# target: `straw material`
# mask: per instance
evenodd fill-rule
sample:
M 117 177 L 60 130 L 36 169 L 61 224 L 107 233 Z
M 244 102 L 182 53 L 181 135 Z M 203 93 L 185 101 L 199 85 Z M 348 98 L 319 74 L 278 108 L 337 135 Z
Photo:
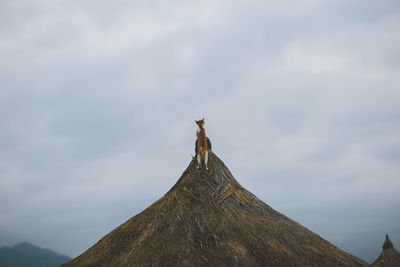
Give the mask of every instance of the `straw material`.
M 209 170 L 196 170 L 196 161 L 193 159 L 176 184 L 164 196 L 142 212 L 127 221 L 104 237 L 96 244 L 79 256 L 62 266 L 213 266 L 368 266 L 365 262 L 341 250 L 299 224 L 276 211 L 253 195 L 238 183 L 224 164 L 214 153 L 209 152 Z
M 394 249 L 393 245 L 387 234 L 383 245 L 383 249 L 382 252 L 375 262 L 371 266 L 378 267 L 399 267 L 400 265 L 400 253 Z

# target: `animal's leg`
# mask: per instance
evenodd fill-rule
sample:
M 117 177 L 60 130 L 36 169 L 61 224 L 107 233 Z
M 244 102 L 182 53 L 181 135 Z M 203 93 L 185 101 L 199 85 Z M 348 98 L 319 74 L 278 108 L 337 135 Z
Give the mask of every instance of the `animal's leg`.
M 206 151 L 205 156 L 205 162 L 206 170 L 208 170 L 208 151 Z
M 197 168 L 199 171 L 201 163 L 201 158 L 200 154 L 197 154 Z

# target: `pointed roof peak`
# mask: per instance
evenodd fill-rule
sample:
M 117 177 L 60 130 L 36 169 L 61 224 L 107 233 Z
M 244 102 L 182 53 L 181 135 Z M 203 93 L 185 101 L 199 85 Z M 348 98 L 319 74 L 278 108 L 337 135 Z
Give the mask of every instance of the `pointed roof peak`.
M 388 249 L 393 248 L 393 244 L 389 238 L 388 234 L 386 234 L 386 236 L 383 246 L 384 251 L 386 249 Z
M 383 249 L 381 253 L 377 259 L 373 262 L 371 266 L 375 266 L 379 267 L 386 266 L 390 267 L 393 266 L 400 266 L 400 253 L 395 250 L 391 241 L 389 238 L 388 234 L 386 234 L 385 240 L 383 245 Z
M 365 262 L 341 250 L 301 225 L 273 209 L 239 184 L 222 160 L 214 153 L 209 151 L 208 170 L 202 165 L 198 170 L 196 158 L 192 159 L 187 168 L 173 187 L 162 197 L 147 208 L 112 231 L 81 255 L 67 263 L 62 267 L 108 266 L 271 266 L 368 266 Z

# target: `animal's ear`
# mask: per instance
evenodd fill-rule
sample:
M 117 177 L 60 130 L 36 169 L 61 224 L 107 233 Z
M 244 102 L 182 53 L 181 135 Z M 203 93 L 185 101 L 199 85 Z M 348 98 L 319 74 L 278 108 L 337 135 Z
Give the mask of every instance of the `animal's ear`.
M 201 122 L 204 123 L 204 118 L 202 118 Z

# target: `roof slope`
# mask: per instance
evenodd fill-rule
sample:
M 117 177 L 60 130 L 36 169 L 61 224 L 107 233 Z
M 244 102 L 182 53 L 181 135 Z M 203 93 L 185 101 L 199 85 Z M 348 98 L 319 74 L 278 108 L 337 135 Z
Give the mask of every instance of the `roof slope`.
M 396 267 L 400 266 L 400 253 L 395 250 L 392 243 L 387 234 L 386 233 L 386 237 L 384 243 L 382 247 L 383 248 L 382 252 L 375 262 L 371 265 L 378 267 L 378 266 L 383 267 Z
M 164 196 L 142 212 L 127 221 L 112 231 L 84 253 L 62 266 L 257 266 L 367 266 L 365 262 L 339 249 L 304 227 L 273 209 L 244 188 L 238 183 L 224 164 L 214 153 L 209 152 L 209 171 L 196 169 L 196 163 L 193 159 L 176 184 Z

